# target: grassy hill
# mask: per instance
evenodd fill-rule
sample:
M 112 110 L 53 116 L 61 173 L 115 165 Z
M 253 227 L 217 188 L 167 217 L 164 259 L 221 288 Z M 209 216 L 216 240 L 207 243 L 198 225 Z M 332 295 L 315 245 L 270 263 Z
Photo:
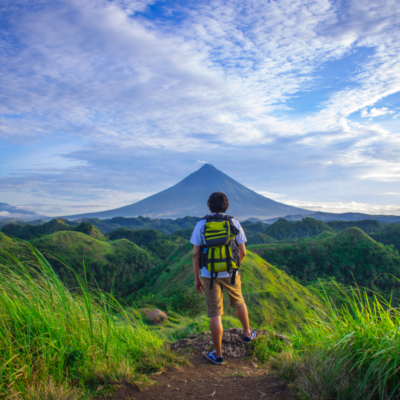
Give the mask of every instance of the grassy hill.
M 257 233 L 248 237 L 247 244 L 246 242 L 247 245 L 264 244 L 276 243 L 278 241 L 264 233 L 258 232 L 260 233 Z
M 105 234 L 112 232 L 112 231 L 122 227 L 135 230 L 144 229 L 156 229 L 165 234 L 171 234 L 176 231 L 190 228 L 192 229 L 201 218 L 186 216 L 188 217 L 173 219 L 151 219 L 153 218 L 139 216 L 130 218 L 124 217 L 117 217 L 109 219 L 100 220 L 99 218 L 95 218 L 85 219 L 84 221 L 92 224 Z
M 356 221 L 330 221 L 325 223 L 332 228 L 334 232 L 338 233 L 345 229 L 352 227 L 357 227 L 361 229 L 365 233 L 369 234 L 373 232 L 379 232 L 386 229 L 388 225 L 380 222 L 376 220 L 368 219 Z
M 400 302 L 399 282 L 395 277 L 400 277 L 400 257 L 398 251 L 392 247 L 378 243 L 358 228 L 349 228 L 336 235 L 319 240 L 303 241 L 284 244 L 249 246 L 249 248 L 257 252 L 265 260 L 275 265 L 297 279 L 304 285 L 326 277 L 334 277 L 339 283 L 350 284 L 355 281 L 358 285 L 372 289 L 388 298 L 393 294 L 396 304 Z
M 8 235 L 24 240 L 29 240 L 62 231 L 73 231 L 80 232 L 100 240 L 106 240 L 104 236 L 96 227 L 89 223 L 83 222 L 77 225 L 73 225 L 61 219 L 54 219 L 49 222 L 38 225 L 27 224 L 23 225 L 12 223 L 2 227 L 2 232 Z
M 14 241 L 7 236 L 1 232 L 0 233 L 0 250 L 4 250 L 6 251 L 10 249 L 15 243 Z
M 399 252 L 400 250 L 400 224 L 396 223 L 386 226 L 385 230 L 378 233 L 374 233 L 370 235 L 373 239 L 382 243 L 386 245 L 393 245 Z
M 320 234 L 312 238 L 312 240 L 320 240 L 335 236 L 335 234 L 329 231 L 325 231 Z
M 294 222 L 288 221 L 284 219 L 280 219 L 276 222 L 268 226 L 263 232 L 264 233 L 278 240 L 286 240 L 284 241 L 292 240 L 300 238 L 312 237 L 317 235 L 325 231 L 333 232 L 333 230 L 330 226 L 325 223 L 321 221 L 306 217 L 303 220 Z
M 51 257 L 55 257 L 66 261 L 80 276 L 84 277 L 83 261 L 85 264 L 90 285 L 98 285 L 102 290 L 110 291 L 113 287 L 117 295 L 125 297 L 141 287 L 143 278 L 144 280 L 148 271 L 154 268 L 155 260 L 148 252 L 135 244 L 125 239 L 108 242 L 93 238 L 83 233 L 74 231 L 61 231 L 32 240 L 31 243 L 47 256 L 48 256 L 55 270 L 70 287 L 76 286 L 76 281 L 72 272 L 66 268 L 59 262 Z
M 309 291 L 296 282 L 285 273 L 274 267 L 252 252 L 248 252 L 247 256 L 242 265 L 240 271 L 243 287 L 243 292 L 253 325 L 262 326 L 272 325 L 276 328 L 291 330 L 296 326 L 304 322 L 306 318 L 311 316 L 311 310 L 322 307 L 318 299 L 312 295 Z M 205 299 L 194 291 L 194 282 L 192 264 L 192 246 L 188 244 L 177 249 L 157 271 L 149 282 L 149 286 L 141 293 L 149 292 L 158 294 L 167 298 L 175 296 L 179 293 L 184 293 L 189 297 L 191 302 L 196 301 L 198 310 L 206 311 Z M 234 316 L 234 311 L 226 302 L 224 306 L 225 314 Z
M 111 240 L 126 239 L 148 250 L 152 255 L 161 260 L 165 260 L 173 251 L 187 241 L 179 236 L 165 234 L 155 229 L 148 229 L 134 230 L 126 228 L 120 228 L 111 232 L 107 237 Z

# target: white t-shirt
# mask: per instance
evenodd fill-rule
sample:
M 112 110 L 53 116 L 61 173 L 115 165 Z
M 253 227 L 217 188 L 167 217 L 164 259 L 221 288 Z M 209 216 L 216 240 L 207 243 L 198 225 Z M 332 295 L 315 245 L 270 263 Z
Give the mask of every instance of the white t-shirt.
M 193 231 L 190 241 L 193 245 L 201 246 L 204 242 L 203 237 L 204 239 L 204 228 L 206 223 L 206 219 L 203 219 L 197 223 Z M 240 231 L 236 237 L 237 243 L 240 244 L 245 243 L 247 240 L 243 229 L 238 221 L 232 218 L 232 224 Z M 204 277 L 211 278 L 210 272 L 205 268 L 201 268 L 201 276 Z M 223 278 L 228 277 L 231 275 L 227 272 L 218 272 L 218 278 Z

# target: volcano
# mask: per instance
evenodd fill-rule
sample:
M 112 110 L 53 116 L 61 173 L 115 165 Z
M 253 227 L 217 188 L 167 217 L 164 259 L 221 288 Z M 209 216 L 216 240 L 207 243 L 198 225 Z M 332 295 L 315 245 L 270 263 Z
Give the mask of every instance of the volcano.
M 86 218 L 98 218 L 103 219 L 117 217 L 135 217 L 140 215 L 155 218 L 176 218 L 188 216 L 197 216 L 201 217 L 209 213 L 207 206 L 207 200 L 212 192 L 223 192 L 228 196 L 230 204 L 227 214 L 232 215 L 241 220 L 253 217 L 263 219 L 284 216 L 290 214 L 311 214 L 311 211 L 283 204 L 265 197 L 249 189 L 220 171 L 210 164 L 205 164 L 201 168 L 170 188 L 148 197 L 133 204 L 107 211 L 76 215 L 64 217 L 70 220 Z

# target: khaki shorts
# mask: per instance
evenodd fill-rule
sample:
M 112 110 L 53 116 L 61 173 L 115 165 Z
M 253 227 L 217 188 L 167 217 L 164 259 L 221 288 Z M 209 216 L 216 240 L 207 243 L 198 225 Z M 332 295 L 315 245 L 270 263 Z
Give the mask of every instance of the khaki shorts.
M 231 284 L 231 277 L 223 278 L 217 278 L 213 280 L 213 287 L 214 288 L 210 289 L 211 278 L 202 277 L 207 306 L 207 311 L 208 317 L 214 317 L 223 315 L 223 290 L 225 289 L 229 297 L 229 302 L 230 306 L 234 307 L 238 307 L 244 304 L 244 299 L 241 292 L 241 283 L 240 276 L 237 274 L 234 285 Z

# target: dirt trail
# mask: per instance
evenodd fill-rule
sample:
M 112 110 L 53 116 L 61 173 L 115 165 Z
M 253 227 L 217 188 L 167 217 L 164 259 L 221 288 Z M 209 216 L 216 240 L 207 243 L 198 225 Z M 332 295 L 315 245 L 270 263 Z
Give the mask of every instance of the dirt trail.
M 206 360 L 203 354 L 191 353 L 190 364 L 175 368 L 169 368 L 159 375 L 151 375 L 157 383 L 140 391 L 129 384 L 121 384 L 117 392 L 107 399 L 122 400 L 142 400 L 163 399 L 167 400 L 188 399 L 203 399 L 234 400 L 251 399 L 274 400 L 289 400 L 289 392 L 286 385 L 281 382 L 276 376 L 270 374 L 266 367 L 262 367 L 249 360 L 240 358 L 224 357 L 225 365 L 215 365 Z M 96 400 L 105 400 L 104 396 Z

